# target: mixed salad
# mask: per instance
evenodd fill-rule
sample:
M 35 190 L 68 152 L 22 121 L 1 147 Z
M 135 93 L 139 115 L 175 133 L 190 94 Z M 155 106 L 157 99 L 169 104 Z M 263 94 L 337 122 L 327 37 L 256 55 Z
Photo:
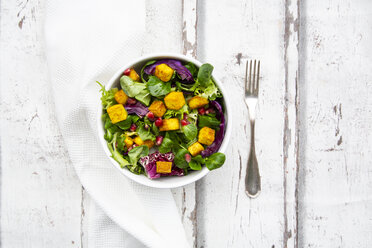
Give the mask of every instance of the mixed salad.
M 167 176 L 184 176 L 192 171 L 201 170 L 204 165 L 210 170 L 217 169 L 225 163 L 225 154 L 218 152 L 224 138 L 225 126 L 224 110 L 222 104 L 222 95 L 212 78 L 213 65 L 204 64 L 199 68 L 190 62 L 186 63 L 172 59 L 150 60 L 144 65 L 139 73 L 133 68 L 126 69 L 120 79 L 121 89 L 113 88 L 108 90 L 100 83 L 102 95 L 101 99 L 103 111 L 102 119 L 105 131 L 105 138 L 112 156 L 121 166 L 136 174 L 144 174 L 151 179 Z

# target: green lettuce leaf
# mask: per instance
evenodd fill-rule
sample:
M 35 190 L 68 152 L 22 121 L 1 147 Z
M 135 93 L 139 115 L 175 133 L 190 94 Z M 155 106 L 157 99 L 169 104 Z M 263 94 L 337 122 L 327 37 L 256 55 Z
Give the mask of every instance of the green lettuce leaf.
M 149 91 L 146 86 L 146 84 L 138 82 L 133 81 L 130 77 L 126 76 L 122 76 L 120 79 L 120 84 L 123 90 L 129 97 L 133 97 L 137 99 L 139 101 L 147 106 L 148 106 L 151 100 L 151 96 Z
M 137 165 L 138 160 L 142 157 L 147 156 L 149 154 L 149 150 L 148 146 L 144 145 L 136 147 L 129 151 L 128 155 L 129 159 L 131 165 Z
M 218 152 L 213 154 L 206 159 L 206 166 L 209 170 L 213 170 L 221 167 L 224 163 L 226 158 L 224 154 Z
M 183 127 L 183 131 L 185 135 L 188 140 L 193 140 L 197 137 L 198 131 L 198 130 L 195 124 L 189 124 Z
M 101 88 L 100 91 L 102 95 L 101 96 L 101 100 L 103 109 L 106 109 L 113 105 L 114 105 L 117 103 L 114 97 L 115 93 L 119 90 L 117 88 L 109 89 L 111 90 L 106 90 L 104 85 L 103 85 L 97 81 L 95 82 L 98 83 Z
M 150 128 L 147 130 L 143 127 L 145 126 L 140 126 L 138 129 L 138 134 L 143 141 L 148 140 L 156 141 L 155 140 L 156 138 L 154 134 L 151 133 Z
M 162 81 L 158 78 L 155 76 L 150 76 L 147 85 L 148 89 L 151 95 L 155 97 L 162 97 L 168 94 L 171 90 L 171 86 L 170 82 L 166 83 Z

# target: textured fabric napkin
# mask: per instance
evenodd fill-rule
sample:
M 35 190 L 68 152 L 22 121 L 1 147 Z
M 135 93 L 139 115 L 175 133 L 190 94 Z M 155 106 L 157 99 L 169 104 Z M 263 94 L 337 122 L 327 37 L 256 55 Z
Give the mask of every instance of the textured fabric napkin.
M 130 60 L 141 55 L 145 30 L 145 10 L 144 1 L 126 0 L 110 1 L 88 0 L 49 0 L 47 4 L 47 10 L 45 22 L 46 51 L 55 104 L 57 119 L 71 159 L 77 174 L 83 186 L 99 207 L 93 205 L 88 224 L 88 247 L 141 247 L 145 245 L 151 247 L 189 247 L 185 236 L 184 231 L 173 197 L 170 190 L 154 189 L 142 186 L 127 179 L 112 166 L 102 149 L 97 136 L 96 118 L 100 102 L 99 88 L 95 81 L 106 83 L 117 69 Z

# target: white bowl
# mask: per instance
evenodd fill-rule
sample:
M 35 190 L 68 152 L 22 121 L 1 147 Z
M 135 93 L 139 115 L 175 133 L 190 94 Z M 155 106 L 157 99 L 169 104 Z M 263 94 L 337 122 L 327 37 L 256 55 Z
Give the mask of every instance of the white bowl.
M 134 174 L 125 168 L 123 170 L 120 166 L 111 156 L 111 154 L 107 146 L 107 143 L 104 137 L 105 130 L 101 119 L 102 113 L 101 105 L 97 115 L 98 123 L 98 132 L 100 141 L 105 152 L 114 166 L 118 169 L 118 171 L 127 177 L 140 184 L 156 188 L 173 188 L 183 186 L 194 182 L 205 176 L 209 171 L 204 165 L 201 171 L 191 171 L 187 176 L 181 176 L 163 177 L 156 179 L 150 179 L 144 175 L 138 175 Z M 187 57 L 183 55 L 171 53 L 164 54 L 154 54 L 143 56 L 125 65 L 115 73 L 106 86 L 106 90 L 115 87 L 120 88 L 120 78 L 126 68 L 135 68 L 138 73 L 146 61 L 170 58 L 168 59 L 174 59 L 186 62 L 191 62 L 200 67 L 202 63 L 192 58 Z M 223 94 L 226 124 L 225 137 L 219 151 L 220 152 L 224 153 L 227 147 L 231 134 L 232 127 L 231 120 L 231 111 L 228 97 L 221 82 L 212 75 L 214 80 L 217 85 Z

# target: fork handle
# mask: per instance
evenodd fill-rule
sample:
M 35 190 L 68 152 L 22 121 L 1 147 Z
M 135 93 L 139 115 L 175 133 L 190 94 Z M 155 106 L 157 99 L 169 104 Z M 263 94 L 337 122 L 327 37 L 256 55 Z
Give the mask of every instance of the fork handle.
M 258 196 L 261 191 L 261 181 L 255 149 L 255 140 L 254 136 L 255 130 L 255 121 L 254 119 L 250 121 L 251 125 L 251 143 L 249 157 L 247 167 L 247 171 L 245 181 L 245 187 L 246 193 L 250 198 L 254 198 Z

